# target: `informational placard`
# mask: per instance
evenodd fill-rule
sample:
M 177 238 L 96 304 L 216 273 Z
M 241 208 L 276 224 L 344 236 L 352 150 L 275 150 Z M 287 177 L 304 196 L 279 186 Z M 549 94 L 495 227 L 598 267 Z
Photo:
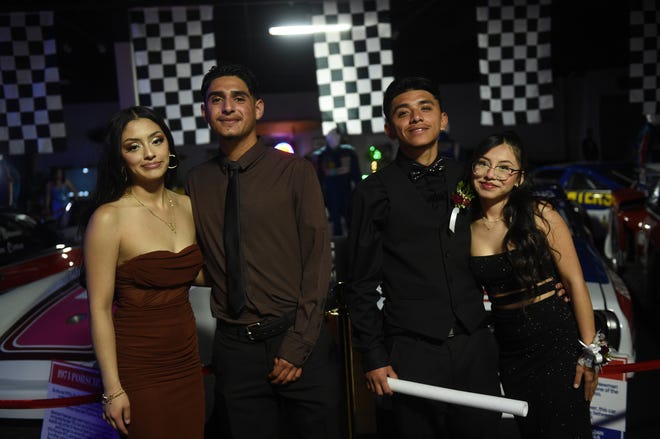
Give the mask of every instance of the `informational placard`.
M 46 409 L 41 434 L 41 439 L 119 439 L 118 433 L 102 419 L 102 406 L 100 402 L 89 404 L 68 406 L 60 408 Z M 51 372 L 48 390 L 48 398 L 63 398 L 100 393 L 102 389 L 100 376 L 98 370 L 73 363 L 53 361 L 51 367 Z
M 619 373 L 615 374 L 601 374 L 599 378 L 598 386 L 595 394 L 590 406 L 592 426 L 592 435 L 594 439 L 624 439 L 626 430 L 626 406 L 627 386 L 626 373 Z M 609 363 L 613 365 L 628 364 L 628 359 L 624 356 L 616 356 Z

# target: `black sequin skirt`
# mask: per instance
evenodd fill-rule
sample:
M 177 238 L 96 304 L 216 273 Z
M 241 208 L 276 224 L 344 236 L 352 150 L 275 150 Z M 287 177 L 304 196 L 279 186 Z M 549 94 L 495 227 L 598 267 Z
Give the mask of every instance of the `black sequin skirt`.
M 577 326 L 571 306 L 556 295 L 517 310 L 493 310 L 496 337 L 500 347 L 500 376 L 506 397 L 527 401 L 529 405 L 528 417 L 516 419 L 523 438 L 586 438 L 592 439 L 589 406 L 589 402 L 584 400 L 584 387 L 573 388 L 577 359 L 581 351 Z

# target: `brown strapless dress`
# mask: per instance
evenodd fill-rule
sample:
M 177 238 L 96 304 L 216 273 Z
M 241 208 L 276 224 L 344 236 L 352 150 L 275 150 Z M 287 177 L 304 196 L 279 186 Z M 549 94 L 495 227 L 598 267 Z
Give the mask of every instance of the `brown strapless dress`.
M 117 267 L 115 292 L 116 308 L 114 315 L 117 357 L 120 380 L 130 400 L 131 422 L 128 428 L 130 439 L 203 438 L 205 414 L 203 378 L 201 368 L 195 319 L 189 300 L 189 288 L 203 264 L 203 258 L 198 245 L 194 244 L 176 253 L 165 251 L 156 251 L 143 254 L 125 262 Z

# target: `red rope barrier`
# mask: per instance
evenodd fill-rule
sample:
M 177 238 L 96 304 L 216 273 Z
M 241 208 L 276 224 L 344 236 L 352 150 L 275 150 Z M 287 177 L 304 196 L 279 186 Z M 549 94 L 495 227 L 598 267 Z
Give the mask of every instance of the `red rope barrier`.
M 601 373 L 614 374 L 618 373 L 635 372 L 647 371 L 649 370 L 660 369 L 660 360 L 652 360 L 650 361 L 641 362 L 626 364 L 609 364 L 604 366 Z
M 87 395 L 83 395 L 71 397 L 24 400 L 0 400 L 0 409 L 34 409 L 55 408 L 80 405 L 100 402 L 101 394 L 89 394 Z

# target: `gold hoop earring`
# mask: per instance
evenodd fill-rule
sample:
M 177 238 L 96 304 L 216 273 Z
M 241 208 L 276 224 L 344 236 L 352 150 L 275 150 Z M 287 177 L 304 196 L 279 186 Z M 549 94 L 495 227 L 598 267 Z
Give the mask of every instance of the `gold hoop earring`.
M 168 165 L 168 169 L 174 169 L 178 167 L 178 159 L 176 155 L 174 154 L 169 154 L 170 160 L 170 165 Z M 172 162 L 172 158 L 176 159 L 176 163 L 172 166 L 171 164 Z

